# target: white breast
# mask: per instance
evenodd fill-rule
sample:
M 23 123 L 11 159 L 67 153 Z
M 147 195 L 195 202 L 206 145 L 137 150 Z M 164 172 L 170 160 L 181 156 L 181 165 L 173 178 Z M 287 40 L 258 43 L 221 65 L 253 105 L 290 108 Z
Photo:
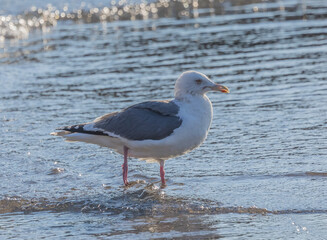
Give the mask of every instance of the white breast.
M 212 119 L 212 105 L 209 99 L 205 96 L 191 96 L 187 99 L 178 103 L 180 109 L 179 116 L 182 118 L 183 122 L 181 126 L 179 135 L 182 142 L 184 146 L 187 151 L 191 150 L 198 146 L 206 139 L 208 131 L 210 127 Z

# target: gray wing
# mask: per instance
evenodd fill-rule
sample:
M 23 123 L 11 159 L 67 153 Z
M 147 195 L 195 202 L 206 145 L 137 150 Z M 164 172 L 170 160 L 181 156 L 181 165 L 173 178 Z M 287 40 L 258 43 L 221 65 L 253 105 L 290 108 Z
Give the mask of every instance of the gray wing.
M 115 134 L 130 140 L 159 140 L 169 136 L 177 128 L 182 124 L 182 120 L 177 116 L 179 108 L 173 101 L 149 101 L 134 105 L 119 112 L 111 113 L 98 118 L 93 123 L 94 130 L 91 130 L 85 126 L 87 124 L 76 125 L 63 128 L 61 129 L 73 132 L 79 132 L 98 135 L 108 135 L 111 133 Z
M 94 127 L 98 129 L 102 129 L 107 132 L 113 133 L 130 140 L 144 140 L 148 139 L 155 140 L 159 140 L 169 136 L 173 131 L 181 125 L 182 121 L 177 115 L 179 108 L 173 101 L 150 101 L 134 105 L 114 115 L 99 120 L 95 122 Z

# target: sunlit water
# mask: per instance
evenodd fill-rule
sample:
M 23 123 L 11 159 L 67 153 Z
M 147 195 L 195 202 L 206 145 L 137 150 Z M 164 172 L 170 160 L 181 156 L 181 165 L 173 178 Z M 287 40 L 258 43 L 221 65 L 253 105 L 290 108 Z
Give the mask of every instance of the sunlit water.
M 115 8 L 101 2 L 76 6 L 76 0 L 67 5 L 63 0 L 49 6 L 41 1 L 29 4 L 2 0 L 0 28 L 0 164 L 0 238 L 36 238 L 129 239 L 215 239 L 219 238 L 238 239 L 326 239 L 327 213 L 327 127 L 327 2 L 311 0 L 265 2 L 253 1 L 247 5 L 240 5 L 239 1 L 164 1 L 141 4 L 137 1 L 125 2 L 130 7 L 118 14 L 124 6 L 117 5 L 117 14 L 110 12 Z M 209 93 L 214 107 L 214 118 L 208 139 L 201 147 L 188 154 L 166 162 L 167 188 L 160 189 L 159 166 L 134 159 L 129 160 L 129 179 L 133 186 L 124 188 L 122 178 L 122 156 L 100 147 L 81 143 L 67 143 L 48 134 L 59 126 L 91 121 L 96 117 L 148 99 L 165 99 L 173 97 L 173 85 L 179 74 L 188 69 L 198 70 L 231 89 L 230 95 Z M 67 20 L 67 13 L 71 16 L 80 11 L 81 15 Z M 138 14 L 135 9 L 146 9 Z M 50 18 L 43 16 L 48 11 Z

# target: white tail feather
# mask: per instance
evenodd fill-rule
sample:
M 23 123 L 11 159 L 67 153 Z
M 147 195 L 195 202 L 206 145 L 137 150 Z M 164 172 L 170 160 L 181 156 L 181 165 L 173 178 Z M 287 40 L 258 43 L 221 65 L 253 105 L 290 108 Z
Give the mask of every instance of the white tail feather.
M 50 135 L 57 136 L 64 136 L 71 133 L 72 132 L 66 131 L 62 131 L 60 132 L 54 132 L 50 133 Z

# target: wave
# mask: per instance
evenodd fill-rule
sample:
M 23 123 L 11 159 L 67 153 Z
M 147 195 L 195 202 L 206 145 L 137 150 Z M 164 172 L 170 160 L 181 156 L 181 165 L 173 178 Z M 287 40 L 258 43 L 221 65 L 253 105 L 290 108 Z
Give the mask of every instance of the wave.
M 185 199 L 167 198 L 158 198 L 157 194 L 146 192 L 145 194 L 143 189 L 139 191 L 134 192 L 110 199 L 104 202 L 96 199 L 71 200 L 67 199 L 61 199 L 51 200 L 43 198 L 41 199 L 26 199 L 18 197 L 7 197 L 0 200 L 0 214 L 19 212 L 28 213 L 44 211 L 63 212 L 80 212 L 84 213 L 89 212 L 105 212 L 113 214 L 117 214 L 129 212 L 136 215 L 149 215 L 170 214 L 174 215 L 185 214 L 220 214 L 235 213 L 262 214 L 275 213 L 264 208 L 250 207 L 222 207 L 215 204 L 204 201 L 197 200 L 193 203 L 189 203 Z M 146 197 L 142 199 L 141 195 L 146 195 Z
M 66 197 L 55 199 L 39 198 L 41 199 L 27 199 L 15 196 L 10 197 L 6 197 L 0 200 L 0 214 L 13 213 L 28 213 L 45 211 L 60 212 L 80 212 L 84 213 L 91 212 L 95 212 L 107 213 L 117 215 L 124 213 L 128 213 L 132 216 L 136 217 L 141 215 L 145 216 L 162 215 L 177 216 L 182 214 L 201 215 L 238 213 L 236 214 L 258 214 L 262 215 L 271 214 L 275 215 L 288 214 L 327 214 L 327 209 L 298 209 L 270 210 L 253 206 L 248 207 L 238 206 L 221 206 L 221 203 L 203 199 L 187 199 L 168 196 L 160 189 L 151 184 L 142 189 L 124 192 L 120 195 L 114 197 L 102 196 L 94 196 L 82 199 L 70 199 Z
M 248 1 L 234 0 L 225 1 L 217 0 L 160 0 L 152 2 L 130 3 L 127 1 L 122 1 L 103 7 L 96 7 L 88 8 L 82 5 L 79 9 L 71 10 L 66 6 L 60 9 L 50 4 L 45 8 L 30 7 L 31 9 L 18 15 L 7 15 L 0 16 L 0 41 L 4 41 L 7 39 L 23 39 L 28 37 L 30 32 L 34 30 L 39 30 L 43 32 L 48 32 L 52 27 L 56 26 L 59 21 L 69 21 L 77 23 L 91 23 L 120 21 L 129 20 L 127 21 L 142 20 L 164 18 L 170 18 L 185 19 L 216 15 L 229 14 L 233 14 L 252 13 L 276 11 L 281 12 L 297 12 L 302 9 L 298 15 L 291 14 L 289 17 L 292 19 L 300 19 L 304 16 L 302 3 L 294 3 L 290 5 L 286 5 L 282 2 L 276 3 L 273 1 L 269 2 L 260 0 L 252 0 Z M 247 5 L 250 7 L 239 7 Z
M 49 31 L 49 27 L 52 27 L 56 25 L 58 21 L 69 21 L 81 23 L 88 23 L 107 22 L 127 20 L 138 20 L 155 19 L 161 17 L 193 17 L 200 15 L 197 11 L 197 9 L 203 9 L 213 7 L 211 1 L 207 0 L 199 2 L 200 1 L 193 1 L 191 5 L 188 1 L 184 0 L 172 1 L 160 0 L 156 2 L 136 4 L 128 4 L 122 1 L 120 1 L 115 5 L 99 8 L 95 7 L 87 9 L 82 7 L 79 9 L 70 11 L 67 6 L 62 9 L 59 9 L 49 4 L 45 9 L 34 7 L 24 13 L 17 16 L 9 15 L 0 17 L 0 40 L 11 39 L 16 39 L 27 38 L 31 30 L 39 29 L 45 32 Z

